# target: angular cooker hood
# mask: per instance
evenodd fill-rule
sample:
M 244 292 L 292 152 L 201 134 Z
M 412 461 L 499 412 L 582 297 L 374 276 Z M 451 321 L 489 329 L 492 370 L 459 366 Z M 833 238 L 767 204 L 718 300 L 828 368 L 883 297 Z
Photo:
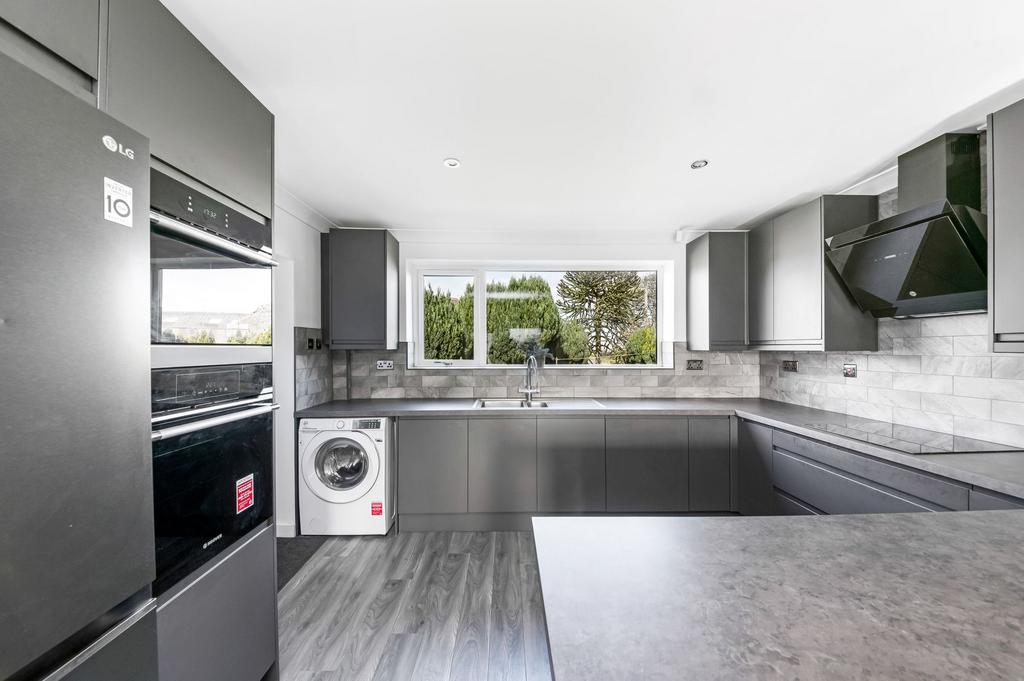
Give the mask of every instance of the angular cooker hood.
M 980 210 L 981 172 L 979 134 L 952 134 L 943 136 L 899 157 L 899 205 L 911 208 L 890 217 L 826 238 L 826 254 L 851 295 L 864 310 L 879 318 L 942 315 L 984 311 L 987 307 L 987 218 Z

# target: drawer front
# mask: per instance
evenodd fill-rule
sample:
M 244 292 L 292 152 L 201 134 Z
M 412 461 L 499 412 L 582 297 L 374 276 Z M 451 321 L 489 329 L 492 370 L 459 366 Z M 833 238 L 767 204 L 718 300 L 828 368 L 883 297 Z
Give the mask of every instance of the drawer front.
M 1009 497 L 992 492 L 975 489 L 970 490 L 970 510 L 1013 510 L 1024 509 L 1024 500 Z
M 969 487 L 952 481 L 884 462 L 846 450 L 840 449 L 782 431 L 775 431 L 773 441 L 776 448 L 790 452 L 839 470 L 951 510 L 967 510 Z
M 793 516 L 806 515 L 821 515 L 820 511 L 778 490 L 773 490 L 773 494 L 774 510 L 777 515 Z
M 266 528 L 157 610 L 159 681 L 254 681 L 260 679 L 275 661 L 277 652 L 275 545 L 273 528 Z
M 865 481 L 854 479 L 810 461 L 775 449 L 773 456 L 773 467 L 775 486 L 780 490 L 828 514 L 844 514 L 922 512 L 937 510 L 923 501 L 917 501 L 902 497 L 896 493 L 872 486 Z

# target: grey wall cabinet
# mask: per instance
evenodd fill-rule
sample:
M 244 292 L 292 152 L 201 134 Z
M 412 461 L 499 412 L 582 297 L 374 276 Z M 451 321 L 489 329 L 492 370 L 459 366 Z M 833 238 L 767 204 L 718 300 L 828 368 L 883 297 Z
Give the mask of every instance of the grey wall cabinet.
M 264 216 L 273 217 L 273 116 L 158 0 L 109 0 L 108 36 L 105 99 L 99 102 L 109 113 L 150 138 L 152 155 Z
M 752 344 L 763 344 L 774 340 L 774 280 L 772 267 L 773 251 L 773 222 L 769 220 L 752 227 L 748 233 L 748 277 L 749 339 Z
M 40 44 L 90 78 L 96 80 L 99 74 L 100 24 L 100 0 L 0 0 L 0 18 Z
M 1010 497 L 993 492 L 985 491 L 973 488 L 970 492 L 970 510 L 974 511 L 985 510 L 1017 510 L 1024 509 L 1024 499 L 1019 499 Z
M 468 423 L 466 419 L 398 419 L 398 513 L 466 513 L 468 509 Z
M 621 513 L 672 512 L 685 512 L 689 510 L 688 419 L 676 417 L 649 417 L 641 418 L 609 417 L 606 421 L 607 451 L 607 511 Z
M 384 230 L 344 229 L 331 229 L 329 233 L 321 235 L 322 323 L 329 349 L 396 349 L 398 342 L 398 327 L 399 251 L 398 242 L 390 232 Z
M 731 432 L 730 419 L 726 417 L 716 418 L 691 418 L 688 423 L 689 447 L 689 510 L 693 512 L 719 512 L 729 511 L 731 506 Z
M 276 563 L 274 529 L 266 527 L 175 596 L 158 607 L 157 617 L 159 681 L 255 681 L 262 678 L 277 658 Z
M 537 499 L 539 512 L 601 512 L 606 509 L 605 488 L 606 479 L 605 444 L 605 418 L 538 418 L 536 438 L 537 446 Z
M 747 346 L 747 232 L 711 232 L 701 236 L 687 244 L 687 303 L 686 307 L 688 348 L 698 351 L 741 349 Z
M 990 115 L 988 119 L 988 221 L 989 314 L 993 352 L 1024 352 L 1024 300 L 1019 293 L 1024 287 L 1024 273 L 1020 261 L 1024 248 L 1024 192 L 1019 191 L 1024 181 L 1024 100 Z
M 537 508 L 537 418 L 514 418 L 469 419 L 469 463 L 468 500 L 470 513 L 502 513 L 535 512 Z
M 846 292 L 835 273 L 825 262 L 824 240 L 831 236 L 877 219 L 877 196 L 834 196 L 828 194 L 753 227 L 749 239 L 749 267 L 750 333 L 751 343 L 762 349 L 841 350 L 877 350 L 877 323 L 871 315 L 863 312 Z
M 772 461 L 772 428 L 740 419 L 738 426 L 737 460 L 738 464 L 738 511 L 744 515 L 775 515 L 777 506 L 773 490 L 771 465 Z

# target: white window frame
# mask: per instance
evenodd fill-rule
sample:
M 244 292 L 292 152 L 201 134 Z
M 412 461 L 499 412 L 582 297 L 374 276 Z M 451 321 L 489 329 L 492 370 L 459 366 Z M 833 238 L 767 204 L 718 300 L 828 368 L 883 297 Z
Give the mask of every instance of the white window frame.
M 410 325 L 408 337 L 409 368 L 436 370 L 468 368 L 485 369 L 505 369 L 517 365 L 487 363 L 486 295 L 476 295 L 486 291 L 486 272 L 491 271 L 535 272 L 540 271 L 655 271 L 657 276 L 657 363 L 624 365 L 594 364 L 547 364 L 544 369 L 563 370 L 620 370 L 629 371 L 672 368 L 673 356 L 671 349 L 671 320 L 668 311 L 673 309 L 673 261 L 630 260 L 618 261 L 511 261 L 476 260 L 468 261 L 409 260 L 407 264 L 408 289 L 411 301 L 409 319 Z M 469 360 L 428 360 L 423 357 L 424 278 L 430 276 L 460 276 L 474 278 L 474 358 Z

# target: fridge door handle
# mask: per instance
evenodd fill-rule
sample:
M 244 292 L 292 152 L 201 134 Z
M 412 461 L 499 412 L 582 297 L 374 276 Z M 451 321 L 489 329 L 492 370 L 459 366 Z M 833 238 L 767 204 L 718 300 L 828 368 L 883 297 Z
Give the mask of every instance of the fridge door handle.
M 169 232 L 191 239 L 257 264 L 272 266 L 279 265 L 270 255 L 242 245 L 216 235 L 189 224 L 162 214 L 150 211 L 150 222 Z
M 114 641 L 122 634 L 156 609 L 157 603 L 156 599 L 150 599 L 142 604 L 138 609 L 129 616 L 107 631 L 74 657 L 41 679 L 41 681 L 59 681 L 65 679 L 83 664 L 93 657 Z
M 159 441 L 195 432 L 201 430 L 251 418 L 272 412 L 280 408 L 280 404 L 267 404 L 233 413 L 162 429 L 153 431 L 152 436 L 152 441 Z

